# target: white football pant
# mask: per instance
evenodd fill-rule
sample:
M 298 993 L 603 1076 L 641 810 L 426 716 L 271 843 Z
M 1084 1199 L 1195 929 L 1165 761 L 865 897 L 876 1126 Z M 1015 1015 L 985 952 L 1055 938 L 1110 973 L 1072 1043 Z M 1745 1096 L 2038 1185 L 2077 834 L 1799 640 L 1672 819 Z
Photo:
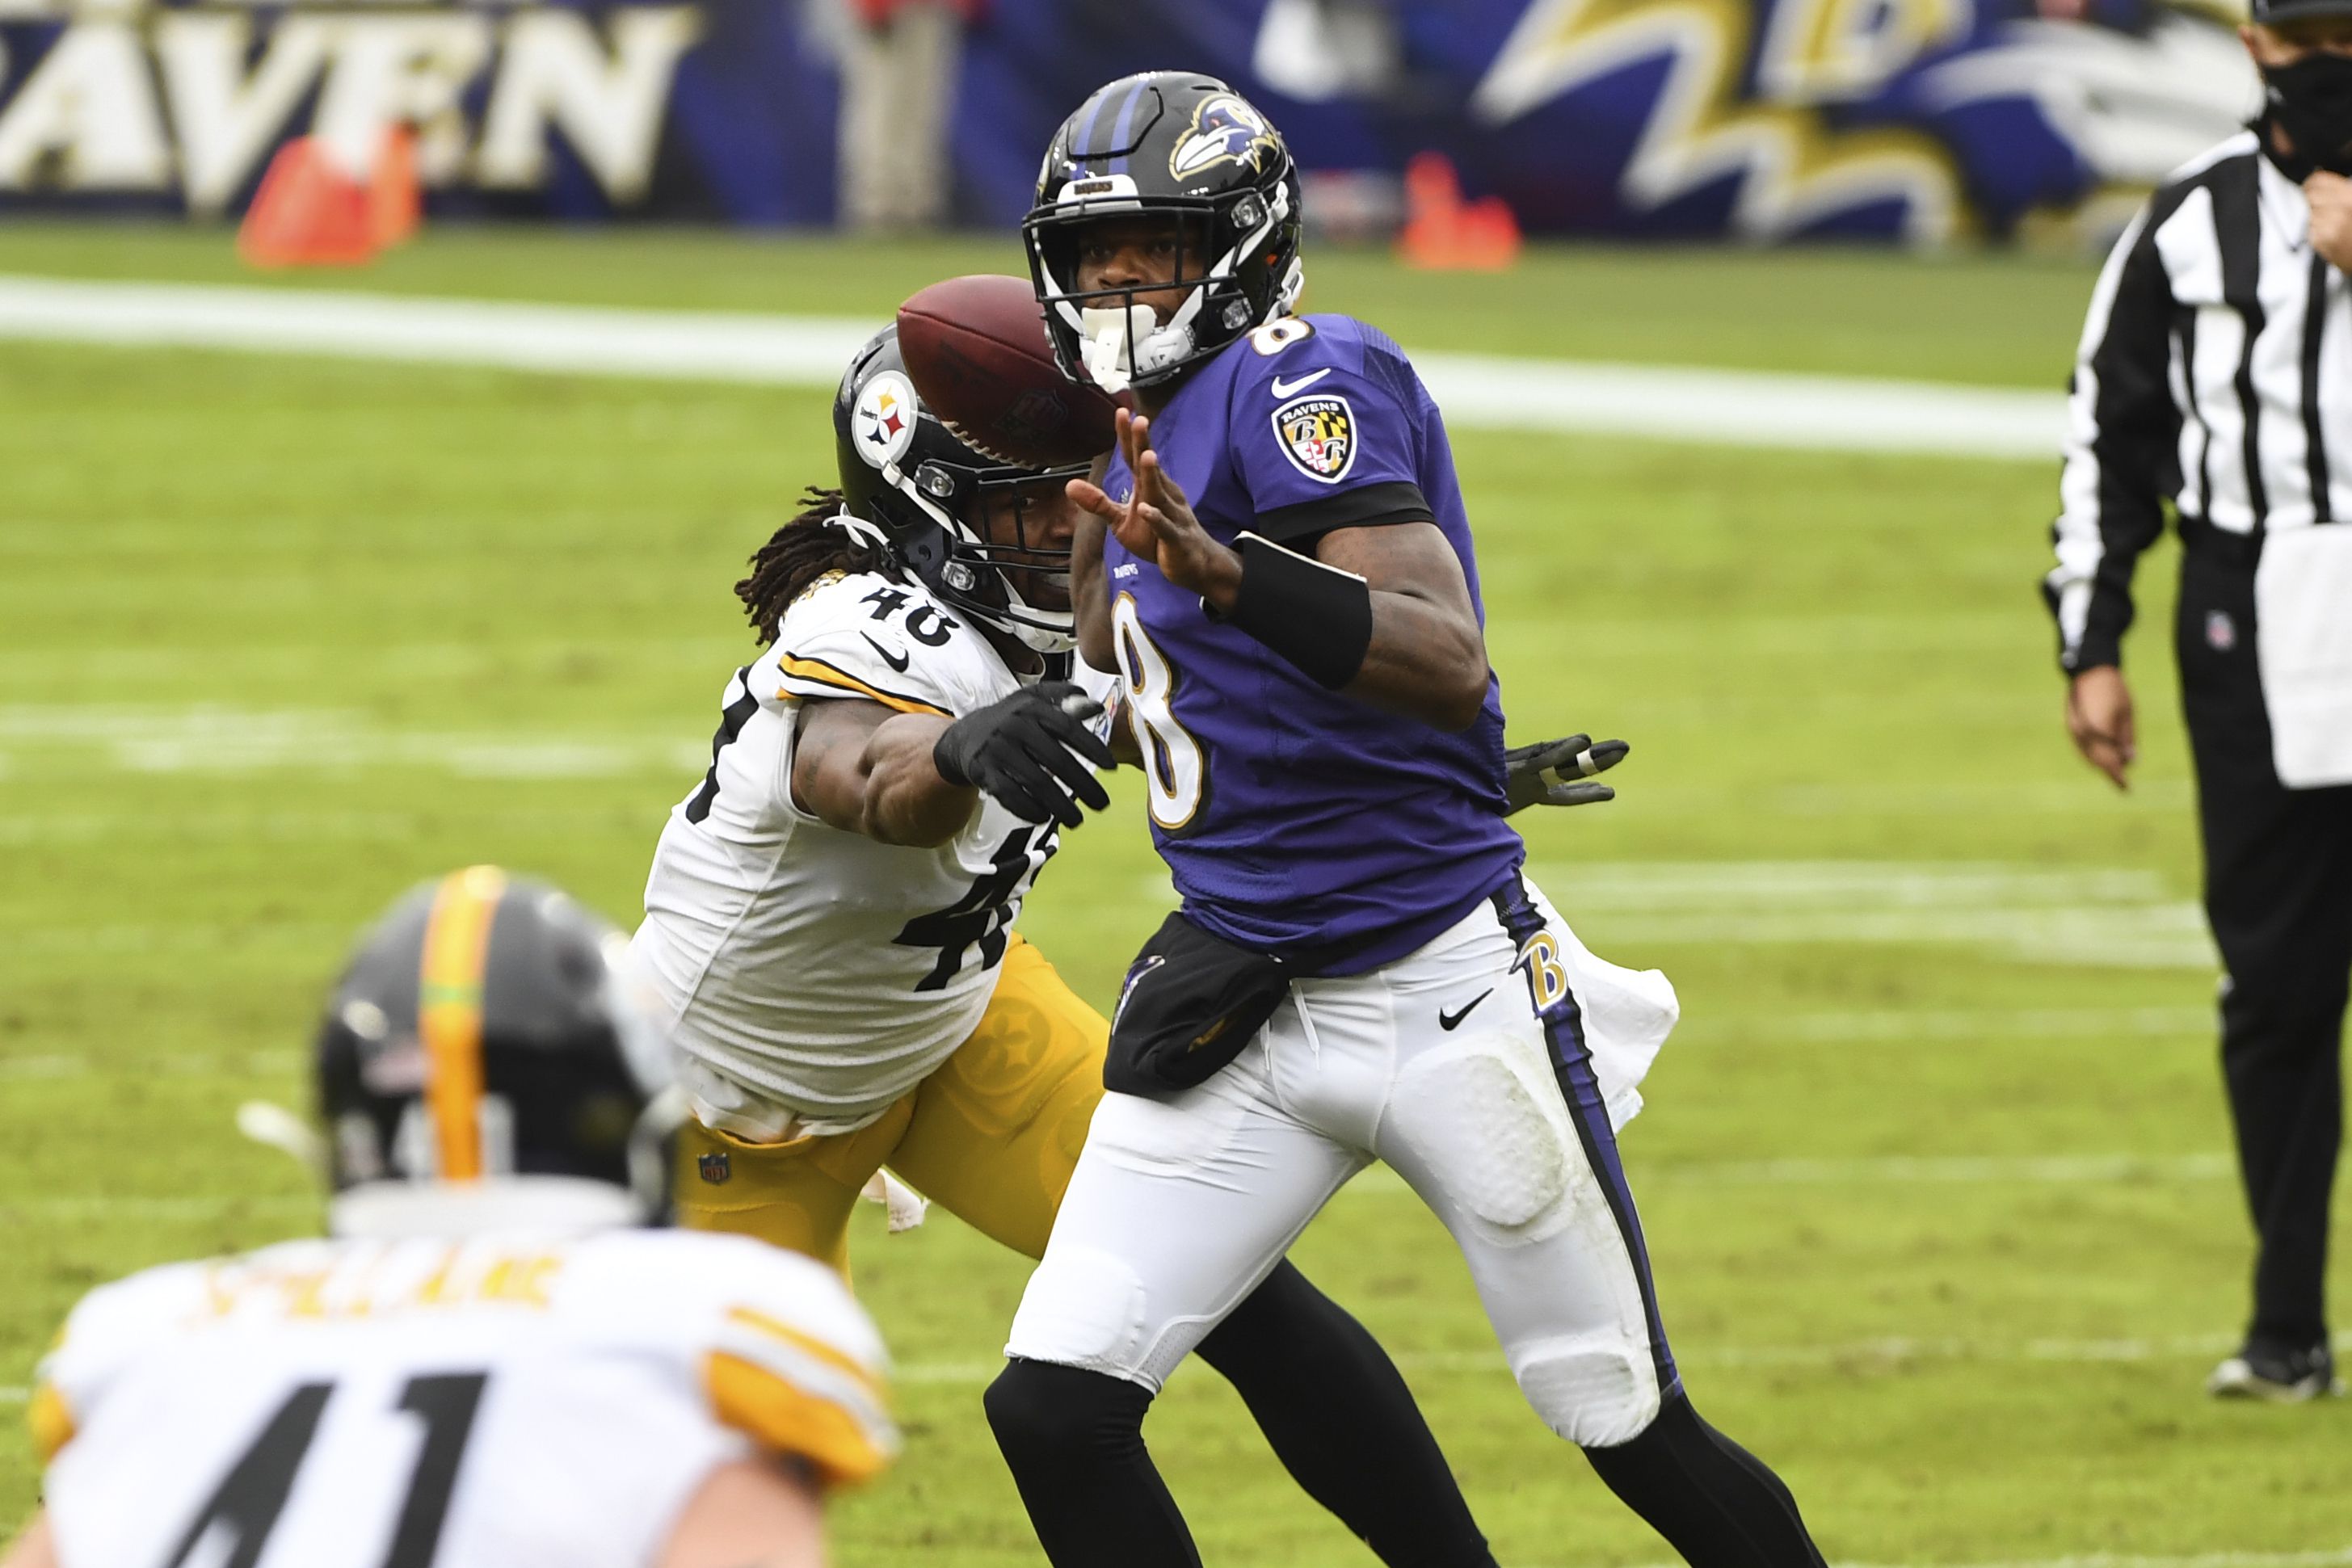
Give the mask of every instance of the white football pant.
M 1157 1390 L 1185 1354 L 1263 1280 L 1337 1189 L 1376 1158 L 1393 1167 L 1446 1226 L 1461 1249 L 1523 1394 L 1553 1431 L 1582 1447 L 1616 1446 L 1642 1433 L 1679 1383 L 1655 1306 L 1638 1218 L 1617 1157 L 1613 1126 L 1640 1104 L 1633 1088 L 1675 1019 L 1674 994 L 1661 974 L 1628 972 L 1591 956 L 1541 896 L 1517 883 L 1412 955 L 1363 975 L 1302 981 L 1241 1056 L 1201 1085 L 1158 1099 L 1110 1093 L 1100 1105 L 1051 1237 L 1012 1327 L 1007 1355 L 1100 1371 Z

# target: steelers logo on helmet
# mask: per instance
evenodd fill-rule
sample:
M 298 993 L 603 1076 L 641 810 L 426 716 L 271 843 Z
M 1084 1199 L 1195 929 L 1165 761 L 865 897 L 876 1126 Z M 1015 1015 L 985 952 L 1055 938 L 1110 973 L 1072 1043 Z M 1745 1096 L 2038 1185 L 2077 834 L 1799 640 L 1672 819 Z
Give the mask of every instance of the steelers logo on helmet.
M 909 449 L 915 440 L 919 404 L 911 382 L 898 371 L 883 371 L 874 375 L 858 392 L 852 414 L 854 445 L 861 457 L 877 470 L 898 462 Z
M 1356 432 L 1351 407 L 1344 397 L 1334 395 L 1309 395 L 1292 399 L 1277 407 L 1272 416 L 1274 429 L 1285 453 L 1292 464 L 1309 477 L 1324 483 L 1337 483 L 1349 472 L 1357 450 Z
M 1224 93 L 1204 98 L 1195 110 L 1189 131 L 1179 140 L 1170 154 L 1170 172 L 1176 179 L 1186 179 L 1227 162 L 1259 170 L 1263 157 L 1277 146 L 1276 135 L 1262 113 L 1238 95 Z

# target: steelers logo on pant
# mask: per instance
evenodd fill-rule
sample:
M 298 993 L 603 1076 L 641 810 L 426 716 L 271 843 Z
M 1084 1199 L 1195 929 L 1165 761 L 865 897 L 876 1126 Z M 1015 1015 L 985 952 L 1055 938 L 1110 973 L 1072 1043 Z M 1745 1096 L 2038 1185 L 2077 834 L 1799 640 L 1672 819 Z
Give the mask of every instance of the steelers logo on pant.
M 1344 397 L 1334 395 L 1305 395 L 1278 405 L 1271 418 L 1284 454 L 1301 472 L 1318 482 L 1336 483 L 1344 478 L 1352 466 L 1357 446 L 1353 412 Z

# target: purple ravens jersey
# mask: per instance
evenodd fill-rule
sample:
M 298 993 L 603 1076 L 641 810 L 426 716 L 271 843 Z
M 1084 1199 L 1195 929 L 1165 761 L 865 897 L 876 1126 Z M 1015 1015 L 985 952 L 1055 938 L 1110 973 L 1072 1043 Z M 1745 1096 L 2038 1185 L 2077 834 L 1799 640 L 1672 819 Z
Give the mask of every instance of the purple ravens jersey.
M 1199 599 L 1108 538 L 1104 557 L 1118 656 L 1145 758 L 1155 839 L 1193 923 L 1254 950 L 1304 956 L 1336 948 L 1347 956 L 1319 965 L 1329 973 L 1359 972 L 1418 948 L 1507 880 L 1524 851 L 1504 817 L 1503 713 L 1493 676 L 1477 723 L 1456 735 L 1324 688 L 1248 634 L 1205 613 Z M 1400 349 L 1379 330 L 1347 317 L 1322 315 L 1277 321 L 1239 340 L 1190 376 L 1150 425 L 1153 445 L 1210 534 L 1229 546 L 1244 530 L 1307 553 L 1330 529 L 1433 519 L 1455 551 L 1483 623 L 1473 545 L 1441 416 Z M 1116 457 L 1105 482 L 1112 497 L 1131 495 L 1132 475 Z

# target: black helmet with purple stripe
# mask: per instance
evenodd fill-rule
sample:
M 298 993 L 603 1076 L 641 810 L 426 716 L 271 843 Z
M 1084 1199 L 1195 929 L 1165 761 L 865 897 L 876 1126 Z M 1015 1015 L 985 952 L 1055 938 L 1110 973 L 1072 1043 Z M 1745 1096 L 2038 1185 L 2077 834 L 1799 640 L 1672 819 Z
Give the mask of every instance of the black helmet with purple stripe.
M 1066 375 L 1112 390 L 1164 382 L 1292 308 L 1301 286 L 1301 193 L 1297 172 L 1280 134 L 1260 110 L 1220 79 L 1193 72 L 1148 72 L 1118 79 L 1096 91 L 1062 124 L 1046 152 L 1033 207 L 1023 225 L 1034 284 L 1058 361 Z M 1139 215 L 1175 221 L 1199 248 L 1180 256 L 1175 285 L 1185 298 L 1164 320 L 1136 297 L 1165 290 L 1123 287 L 1080 290 L 1076 277 L 1077 236 L 1089 222 Z

